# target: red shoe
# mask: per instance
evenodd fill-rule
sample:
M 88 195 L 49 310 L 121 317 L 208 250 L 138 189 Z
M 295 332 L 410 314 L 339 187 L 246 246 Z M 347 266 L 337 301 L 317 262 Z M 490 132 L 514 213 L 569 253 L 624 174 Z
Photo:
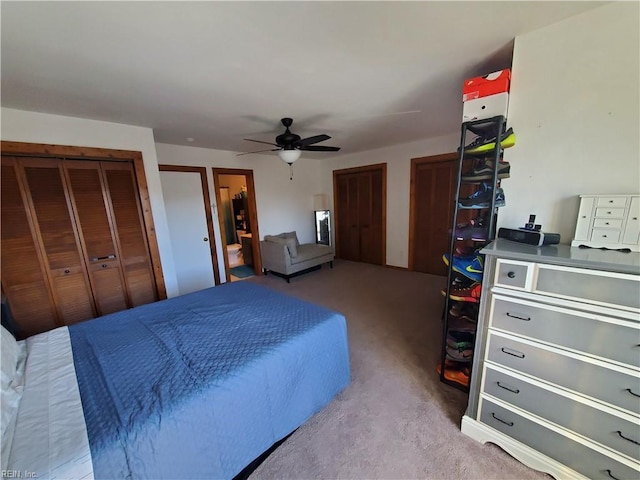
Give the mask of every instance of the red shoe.
M 462 288 L 456 288 L 452 286 L 450 290 L 450 298 L 454 300 L 473 303 L 479 303 L 481 295 L 481 283 L 475 281 L 470 287 Z M 441 290 L 442 295 L 446 295 L 446 289 Z

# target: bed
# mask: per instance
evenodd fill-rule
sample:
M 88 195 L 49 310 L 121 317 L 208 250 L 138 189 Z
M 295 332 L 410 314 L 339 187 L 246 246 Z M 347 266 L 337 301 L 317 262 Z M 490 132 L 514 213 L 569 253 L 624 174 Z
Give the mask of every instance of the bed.
M 63 327 L 17 342 L 2 328 L 2 451 L 3 469 L 19 471 L 23 477 L 33 475 L 42 478 L 233 478 L 261 454 L 317 413 L 348 385 L 350 377 L 345 317 L 340 314 L 246 281 L 232 283 L 94 319 L 68 327 Z

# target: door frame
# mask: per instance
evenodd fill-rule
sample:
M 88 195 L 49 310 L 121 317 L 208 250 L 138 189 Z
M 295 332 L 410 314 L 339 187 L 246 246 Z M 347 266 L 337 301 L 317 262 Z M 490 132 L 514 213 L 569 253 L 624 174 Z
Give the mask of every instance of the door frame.
M 219 191 L 220 187 L 220 175 L 241 175 L 245 176 L 247 187 L 247 199 L 249 210 L 249 221 L 252 231 L 253 266 L 255 275 L 262 275 L 262 266 L 260 250 L 260 242 L 254 180 L 253 170 L 245 169 L 223 168 L 212 167 L 215 194 L 216 198 L 216 217 L 217 215 L 220 230 L 221 246 L 224 261 L 226 281 L 231 282 L 228 258 L 226 249 L 227 245 L 225 236 L 222 234 L 224 230 L 224 221 L 220 212 L 221 200 Z
M 26 142 L 4 141 L 0 141 L 0 148 L 3 155 L 23 156 L 43 158 L 70 159 L 97 161 L 129 162 L 133 164 L 135 176 L 142 213 L 144 228 L 147 238 L 155 285 L 158 300 L 167 299 L 166 287 L 162 267 L 156 232 L 153 219 L 149 191 L 145 173 L 142 153 L 138 151 L 121 150 L 91 147 L 44 144 Z
M 163 164 L 158 166 L 160 172 L 178 172 L 199 173 L 202 187 L 203 197 L 209 242 L 214 278 L 215 287 L 220 284 L 220 280 L 219 267 L 217 253 L 217 247 L 214 234 L 213 221 L 206 167 L 170 165 Z
M 379 170 L 382 174 L 382 240 L 381 244 L 382 254 L 382 266 L 386 266 L 386 250 L 387 228 L 387 163 L 374 164 L 337 170 L 333 170 L 333 197 L 334 219 L 334 232 L 336 252 L 336 257 L 340 258 L 339 245 L 339 230 L 338 226 L 339 218 L 338 191 L 338 175 L 354 174 L 367 171 L 374 171 Z
M 414 252 L 416 228 L 416 209 L 416 182 L 417 170 L 419 166 L 428 163 L 434 163 L 454 161 L 459 160 L 459 153 L 452 152 L 450 153 L 442 154 L 424 157 L 412 158 L 410 170 L 410 201 L 409 224 L 408 253 L 408 269 L 414 272 Z M 452 219 L 450 219 L 450 225 Z

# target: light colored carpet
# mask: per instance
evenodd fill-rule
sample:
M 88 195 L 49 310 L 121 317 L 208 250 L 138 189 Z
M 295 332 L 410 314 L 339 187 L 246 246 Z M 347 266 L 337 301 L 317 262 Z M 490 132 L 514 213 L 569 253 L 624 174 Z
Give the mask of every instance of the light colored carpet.
M 549 479 L 547 475 L 531 470 L 494 445 L 483 445 L 460 433 L 460 421 L 466 407 L 467 394 L 441 383 L 435 369 L 440 356 L 442 298 L 440 291 L 445 282 L 443 277 L 392 269 L 366 264 L 337 260 L 333 269 L 323 266 L 321 270 L 292 279 L 290 284 L 274 276 L 253 277 L 245 281 L 252 281 L 341 312 L 347 317 L 352 379 L 351 384 L 330 404 L 302 426 L 251 475 L 252 480 L 269 479 Z

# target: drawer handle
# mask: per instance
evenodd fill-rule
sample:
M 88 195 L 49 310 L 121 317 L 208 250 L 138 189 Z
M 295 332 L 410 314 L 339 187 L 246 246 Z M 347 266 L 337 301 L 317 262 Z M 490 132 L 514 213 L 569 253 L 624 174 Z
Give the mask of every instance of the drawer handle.
M 640 445 L 640 443 L 630 438 L 624 436 L 620 430 L 616 431 L 616 432 L 621 438 L 637 445 Z
M 532 319 L 529 317 L 524 317 L 512 314 L 511 315 L 508 311 L 506 314 L 506 316 L 520 320 L 525 321 L 529 321 Z
M 605 222 L 605 225 L 610 225 L 610 222 Z
M 610 211 L 608 211 L 607 214 L 612 214 L 612 212 Z
M 507 274 L 508 277 L 514 279 L 516 275 L 515 272 L 511 271 L 510 270 Z
M 605 471 L 608 475 L 611 478 L 615 480 L 621 480 L 617 478 L 618 477 L 613 476 L 610 469 L 606 469 Z
M 636 397 L 640 398 L 640 395 L 639 395 L 635 393 L 629 388 L 627 388 L 626 391 L 628 392 L 632 395 Z
M 65 274 L 69 274 L 70 273 L 70 269 L 65 269 L 64 272 Z
M 525 354 L 517 351 L 511 351 L 503 347 L 501 350 L 503 353 L 523 359 L 525 358 Z
M 491 414 L 494 419 L 508 426 L 512 427 L 514 424 L 513 422 L 509 422 L 501 419 L 498 417 L 492 412 Z
M 498 381 L 496 383 L 499 387 L 515 394 L 519 394 L 521 390 L 517 389 L 513 389 L 503 385 Z

